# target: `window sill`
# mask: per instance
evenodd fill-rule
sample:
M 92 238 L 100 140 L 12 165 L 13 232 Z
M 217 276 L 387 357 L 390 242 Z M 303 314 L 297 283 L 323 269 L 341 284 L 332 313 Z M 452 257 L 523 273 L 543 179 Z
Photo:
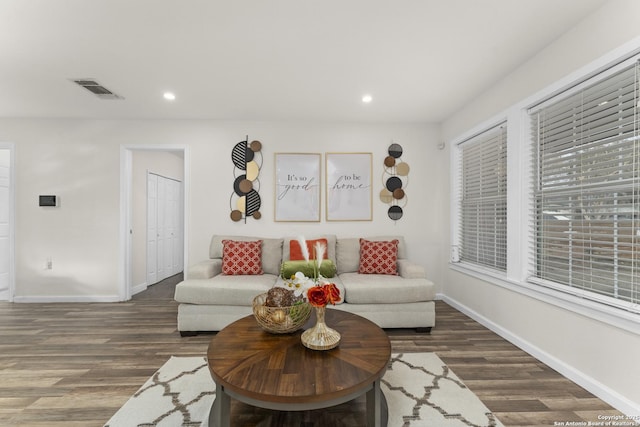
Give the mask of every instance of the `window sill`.
M 640 336 L 640 314 L 613 307 L 553 289 L 525 282 L 520 282 L 510 279 L 498 272 L 464 263 L 450 263 L 450 269 L 517 293 L 533 298 L 540 301 L 609 325 L 632 333 Z

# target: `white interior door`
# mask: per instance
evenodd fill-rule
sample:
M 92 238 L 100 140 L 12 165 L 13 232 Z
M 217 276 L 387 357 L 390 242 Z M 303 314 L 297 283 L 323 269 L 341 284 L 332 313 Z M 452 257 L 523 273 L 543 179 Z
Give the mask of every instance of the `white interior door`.
M 183 270 L 183 250 L 184 242 L 182 234 L 183 225 L 182 218 L 182 182 L 150 173 L 148 173 L 147 220 L 147 281 L 149 285 L 156 283 Z
M 10 296 L 10 269 L 11 259 L 10 228 L 10 157 L 11 153 L 9 149 L 0 149 L 0 300 L 9 300 Z
M 152 284 L 158 282 L 157 262 L 158 234 L 159 236 L 157 217 L 157 210 L 158 176 L 153 174 L 148 173 L 147 176 L 147 263 L 147 283 Z
M 169 276 L 165 275 L 165 264 L 164 260 L 165 256 L 165 246 L 166 238 L 165 217 L 166 210 L 165 206 L 166 202 L 166 182 L 161 176 L 157 176 L 157 207 L 156 211 L 157 223 L 157 258 L 156 262 L 157 268 L 157 281 L 160 281 Z M 154 281 L 149 284 L 155 283 Z

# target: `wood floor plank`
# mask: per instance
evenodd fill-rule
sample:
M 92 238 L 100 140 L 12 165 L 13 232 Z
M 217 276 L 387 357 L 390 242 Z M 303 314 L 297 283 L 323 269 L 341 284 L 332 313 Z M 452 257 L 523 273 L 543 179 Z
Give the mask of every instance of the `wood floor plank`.
M 0 302 L 0 425 L 13 427 L 102 426 L 150 376 L 172 356 L 204 356 L 212 334 L 203 334 L 191 337 L 181 337 L 176 329 L 177 304 L 173 300 L 173 291 L 179 276 L 153 286 L 126 303 L 96 303 L 16 304 Z M 394 352 L 434 351 L 506 426 L 553 426 L 554 422 L 579 421 L 597 421 L 597 415 L 622 415 L 607 404 L 468 317 L 439 300 L 436 304 L 437 325 L 429 335 L 406 329 L 387 330 Z M 252 425 L 248 420 L 242 425 Z M 253 419 L 248 413 L 247 420 Z

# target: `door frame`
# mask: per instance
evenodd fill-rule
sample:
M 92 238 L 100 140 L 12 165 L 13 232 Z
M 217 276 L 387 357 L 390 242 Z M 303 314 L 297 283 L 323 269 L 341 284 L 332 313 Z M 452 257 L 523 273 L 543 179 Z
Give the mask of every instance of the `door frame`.
M 132 230 L 132 197 L 133 151 L 149 151 L 182 152 L 184 165 L 183 188 L 182 198 L 183 202 L 183 220 L 182 224 L 183 246 L 183 266 L 188 266 L 188 218 L 187 211 L 189 204 L 190 150 L 188 146 L 177 144 L 162 145 L 158 144 L 143 145 L 133 144 L 125 144 L 120 147 L 120 257 L 119 275 L 120 279 L 118 296 L 120 301 L 130 300 L 132 296 L 132 240 L 131 236 Z
M 15 258 L 15 203 L 16 197 L 15 193 L 16 189 L 15 179 L 16 175 L 15 170 L 15 144 L 11 142 L 6 142 L 0 141 L 0 149 L 5 149 L 9 150 L 9 191 L 8 210 L 9 232 L 9 258 L 8 262 L 9 268 L 9 286 L 8 290 L 9 294 L 7 298 L 8 302 L 13 302 L 15 295 L 15 269 L 16 265 Z

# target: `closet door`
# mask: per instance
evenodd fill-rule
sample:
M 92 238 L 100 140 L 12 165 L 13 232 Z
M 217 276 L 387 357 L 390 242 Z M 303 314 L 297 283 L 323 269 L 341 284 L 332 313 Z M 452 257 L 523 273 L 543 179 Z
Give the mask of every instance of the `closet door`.
M 156 255 L 157 275 L 157 281 L 160 281 L 167 277 L 166 270 L 166 263 L 164 262 L 165 254 L 165 249 L 167 238 L 167 233 L 165 225 L 166 211 L 166 179 L 160 176 L 157 176 L 157 207 L 156 211 L 157 223 L 156 230 L 157 228 L 157 251 Z
M 183 208 L 182 189 L 182 183 L 173 179 L 163 177 L 152 173 L 148 173 L 147 222 L 147 284 L 151 285 L 178 273 L 183 270 L 183 227 L 182 212 Z
M 159 235 L 157 215 L 158 203 L 158 176 L 153 174 L 148 173 L 147 176 L 147 284 L 149 285 L 159 281 L 157 268 L 158 248 L 158 239 Z

